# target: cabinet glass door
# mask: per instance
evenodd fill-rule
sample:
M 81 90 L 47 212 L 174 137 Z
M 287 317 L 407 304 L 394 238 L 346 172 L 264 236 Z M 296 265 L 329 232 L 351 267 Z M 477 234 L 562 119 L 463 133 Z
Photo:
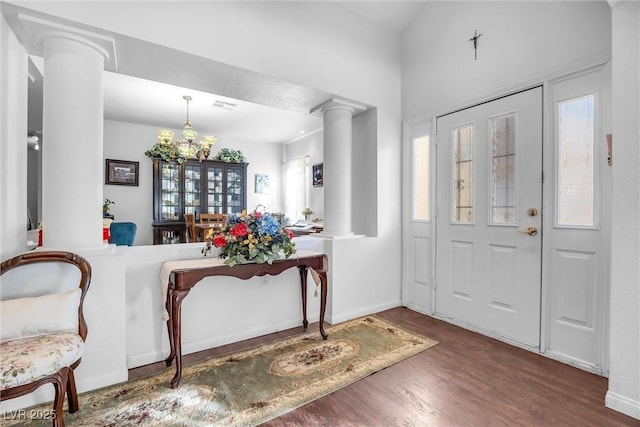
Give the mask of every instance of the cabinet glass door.
M 228 214 L 235 213 L 239 213 L 244 209 L 243 203 L 244 197 L 243 190 L 245 186 L 243 181 L 244 179 L 243 168 L 230 166 L 227 168 L 226 183 L 227 186 L 226 191 L 227 211 L 223 212 Z
M 207 169 L 207 213 L 223 213 L 223 171 L 222 167 L 209 166 Z
M 163 163 L 161 170 L 161 220 L 178 220 L 180 215 L 180 196 L 179 165 L 173 164 Z
M 201 195 L 201 166 L 197 165 L 186 165 L 184 171 L 184 202 L 185 206 L 184 213 L 190 213 L 197 216 L 200 211 Z

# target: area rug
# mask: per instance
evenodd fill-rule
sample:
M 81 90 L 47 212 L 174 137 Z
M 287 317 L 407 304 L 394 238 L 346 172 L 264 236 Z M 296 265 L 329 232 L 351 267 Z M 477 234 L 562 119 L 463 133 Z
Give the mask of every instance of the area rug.
M 239 352 L 209 359 L 199 363 L 184 367 L 180 387 L 174 390 L 169 388 L 169 383 L 175 372 L 173 366 L 160 374 L 81 394 L 79 398 L 80 410 L 74 414 L 65 413 L 66 426 L 169 426 L 256 425 L 276 417 L 348 385 L 371 374 L 434 346 L 438 342 L 409 331 L 375 316 L 368 316 L 328 327 L 329 340 L 323 341 L 316 330 Z M 29 420 L 6 425 L 50 425 L 51 421 Z M 26 411 L 27 415 L 39 411 Z

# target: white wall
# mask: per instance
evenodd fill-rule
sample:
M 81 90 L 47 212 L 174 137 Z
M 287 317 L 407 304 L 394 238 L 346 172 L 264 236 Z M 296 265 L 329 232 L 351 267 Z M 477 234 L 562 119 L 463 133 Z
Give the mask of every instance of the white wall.
M 501 89 L 556 71 L 561 70 L 610 52 L 611 47 L 610 22 L 610 8 L 604 1 L 549 2 L 496 2 L 430 2 L 403 35 L 403 83 L 402 98 L 403 118 L 409 118 L 422 113 L 443 113 L 486 95 L 500 93 Z M 473 44 L 468 41 L 475 29 L 482 34 L 478 43 L 478 59 L 474 60 Z
M 313 187 L 311 173 L 314 164 L 323 163 L 323 130 L 311 134 L 285 145 L 285 161 L 302 158 L 308 156 L 310 172 L 309 180 L 307 184 L 307 188 L 309 199 L 308 207 L 313 211 L 312 218 L 324 218 L 324 187 Z M 303 215 L 298 213 L 299 217 L 289 219 L 293 222 L 297 219 L 302 219 Z
M 105 197 L 116 202 L 109 211 L 115 216 L 116 221 L 127 221 L 136 223 L 138 227 L 134 245 L 150 245 L 153 241 L 152 233 L 153 211 L 153 164 L 151 159 L 145 156 L 144 152 L 152 147 L 155 142 L 158 128 L 157 127 L 106 120 L 104 127 L 104 158 L 139 162 L 139 186 L 104 185 L 103 192 Z M 212 147 L 210 159 L 222 148 L 240 149 L 249 163 L 247 171 L 247 209 L 252 210 L 259 204 L 264 204 L 272 213 L 283 210 L 282 195 L 282 173 L 281 162 L 283 148 L 282 144 L 261 143 L 222 139 Z M 255 194 L 255 177 L 256 173 L 269 174 L 271 182 L 271 191 L 267 194 Z
M 640 419 L 640 215 L 640 170 L 638 166 L 640 159 L 640 151 L 638 143 L 640 139 L 640 4 L 636 2 L 615 2 L 612 6 L 613 59 L 612 63 L 613 177 L 613 204 L 611 281 L 610 364 L 609 386 L 606 398 L 607 406 Z
M 139 162 L 139 186 L 103 185 L 103 196 L 115 202 L 110 207 L 110 213 L 115 216 L 115 221 L 122 222 L 134 222 L 137 226 L 137 230 L 134 245 L 149 245 L 153 242 L 151 225 L 153 221 L 153 162 L 143 153 L 154 145 L 158 129 L 154 127 L 107 120 L 104 124 L 103 153 L 104 159 L 135 161 Z M 103 161 L 103 169 L 105 165 Z

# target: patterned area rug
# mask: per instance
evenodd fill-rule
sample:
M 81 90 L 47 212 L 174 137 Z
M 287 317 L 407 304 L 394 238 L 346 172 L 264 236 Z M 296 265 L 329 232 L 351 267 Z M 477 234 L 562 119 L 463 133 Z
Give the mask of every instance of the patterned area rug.
M 436 341 L 414 333 L 374 316 L 368 316 L 328 327 L 329 340 L 323 341 L 316 330 L 247 350 L 206 360 L 200 363 L 184 367 L 180 387 L 174 390 L 169 388 L 169 383 L 175 371 L 173 367 L 157 375 L 85 393 L 79 396 L 80 410 L 74 414 L 64 413 L 67 426 L 167 426 L 256 425 L 276 417 L 339 389 L 382 369 L 436 345 Z M 9 425 L 50 425 L 51 421 L 28 421 Z

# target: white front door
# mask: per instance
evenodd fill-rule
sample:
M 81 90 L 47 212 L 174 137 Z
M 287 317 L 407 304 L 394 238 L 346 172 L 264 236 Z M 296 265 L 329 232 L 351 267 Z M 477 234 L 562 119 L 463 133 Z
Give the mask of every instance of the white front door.
M 436 310 L 437 314 L 525 345 L 540 348 L 542 165 L 542 88 L 538 87 L 437 118 L 436 243 Z

